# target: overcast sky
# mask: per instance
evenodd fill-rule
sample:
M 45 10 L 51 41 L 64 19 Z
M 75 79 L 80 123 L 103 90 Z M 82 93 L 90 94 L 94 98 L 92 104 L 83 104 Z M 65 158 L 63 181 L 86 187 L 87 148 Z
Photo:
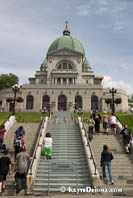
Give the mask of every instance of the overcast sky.
M 115 87 L 122 88 L 129 93 L 133 93 L 133 17 L 133 0 L 57 0 L 0 0 L 0 74 L 7 73 L 13 73 L 19 76 L 20 84 L 27 83 L 28 81 L 28 77 L 33 77 L 43 61 L 50 45 L 55 39 L 61 36 L 65 26 L 65 20 L 69 21 L 68 26 L 72 36 L 78 39 L 84 47 L 88 61 L 90 64 L 96 76 L 104 76 L 104 86 L 109 87 Z

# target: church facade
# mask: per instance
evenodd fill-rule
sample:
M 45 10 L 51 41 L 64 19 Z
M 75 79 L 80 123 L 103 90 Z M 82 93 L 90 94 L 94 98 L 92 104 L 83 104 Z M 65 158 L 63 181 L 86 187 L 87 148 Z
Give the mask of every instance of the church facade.
M 72 37 L 68 28 L 66 24 L 66 26 L 62 36 L 53 41 L 48 50 L 46 57 L 40 67 L 40 71 L 36 71 L 35 77 L 29 79 L 29 84 L 22 85 L 22 87 L 16 95 L 23 97 L 24 101 L 21 103 L 16 103 L 16 111 L 35 111 L 37 112 L 41 110 L 45 107 L 50 108 L 52 112 L 61 110 L 66 111 L 72 111 L 75 109 L 82 109 L 82 111 L 89 111 L 93 110 L 104 111 L 111 111 L 111 105 L 106 102 L 107 100 L 112 98 L 112 94 L 110 93 L 108 89 L 103 88 L 102 83 L 103 77 L 95 75 L 86 58 L 85 51 L 81 43 L 76 39 Z M 12 111 L 13 103 L 6 102 L 8 97 L 14 97 L 14 92 L 10 89 L 5 89 L 0 92 L 0 111 Z M 115 98 L 120 99 L 121 103 L 115 105 L 116 107 L 116 111 L 126 111 L 128 108 L 128 97 L 126 92 L 122 90 L 118 89 L 116 95 L 115 93 Z

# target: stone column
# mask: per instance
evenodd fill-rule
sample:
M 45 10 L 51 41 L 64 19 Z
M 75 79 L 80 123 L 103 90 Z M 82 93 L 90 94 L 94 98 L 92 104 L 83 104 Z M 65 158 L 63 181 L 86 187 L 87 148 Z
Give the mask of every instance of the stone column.
M 57 84 L 57 78 L 55 78 L 55 84 Z

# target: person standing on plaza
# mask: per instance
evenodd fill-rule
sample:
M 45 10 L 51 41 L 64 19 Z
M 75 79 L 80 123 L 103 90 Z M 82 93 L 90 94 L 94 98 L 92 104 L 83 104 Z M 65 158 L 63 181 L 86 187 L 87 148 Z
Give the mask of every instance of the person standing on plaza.
M 95 125 L 95 131 L 98 133 L 100 133 L 100 123 L 101 117 L 99 113 L 97 112 L 96 112 L 94 117 Z
M 26 178 L 28 170 L 29 162 L 30 158 L 28 153 L 27 153 L 25 148 L 21 148 L 20 153 L 17 154 L 15 164 L 14 171 L 16 171 L 15 177 L 16 185 L 16 194 L 18 194 L 23 188 L 25 191 L 26 187 Z
M 0 196 L 2 192 L 2 189 L 5 190 L 6 184 L 6 178 L 9 173 L 10 176 L 11 170 L 11 161 L 9 157 L 7 156 L 8 154 L 8 150 L 4 150 L 3 153 L 3 155 L 0 159 Z
M 91 115 L 89 120 L 88 121 L 88 137 L 90 141 L 93 139 L 93 130 L 95 126 L 95 122 L 92 115 Z
M 52 151 L 53 140 L 51 136 L 51 133 L 47 132 L 45 137 L 43 141 L 43 149 L 44 155 L 46 158 L 47 159 L 51 159 Z
M 4 124 L 0 126 L 0 150 L 2 150 L 2 146 L 5 138 L 6 130 Z
M 115 116 L 113 112 L 112 115 L 110 117 L 110 125 L 112 134 L 116 134 L 117 120 L 116 116 Z
M 106 179 L 106 165 L 108 169 L 108 172 L 111 184 L 113 185 L 114 183 L 112 174 L 111 165 L 111 160 L 113 160 L 113 155 L 111 151 L 109 149 L 107 145 L 104 145 L 103 148 L 103 150 L 101 154 L 101 165 L 102 169 L 103 179 Z
M 121 133 L 120 133 L 123 139 L 123 144 L 125 148 L 127 155 L 130 151 L 130 144 L 131 136 L 131 132 L 128 128 L 128 125 L 124 125 L 124 127 L 121 131 Z
M 102 118 L 103 126 L 104 134 L 107 134 L 108 135 L 109 122 L 109 118 L 106 111 L 105 110 Z

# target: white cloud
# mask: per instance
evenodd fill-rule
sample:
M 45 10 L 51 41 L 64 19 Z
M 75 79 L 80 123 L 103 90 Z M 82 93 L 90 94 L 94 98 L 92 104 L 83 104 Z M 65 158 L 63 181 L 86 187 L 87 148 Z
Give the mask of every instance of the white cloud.
M 131 66 L 127 63 L 124 63 L 120 65 L 120 68 L 125 72 L 129 72 L 131 70 Z
M 129 8 L 130 3 L 125 1 L 115 0 L 113 2 L 108 0 L 88 0 L 86 3 L 82 4 L 81 4 L 77 7 L 78 15 L 85 16 L 86 16 L 90 13 L 96 14 L 97 15 L 101 15 L 106 13 L 110 15 L 110 14 L 115 15 L 119 15 L 119 14 L 124 12 L 125 11 Z
M 112 77 L 110 76 L 104 76 L 103 85 L 103 87 L 108 88 L 113 88 L 111 87 L 123 89 L 124 90 L 128 93 L 130 94 L 133 93 L 133 85 L 120 80 L 116 81 L 112 80 Z

